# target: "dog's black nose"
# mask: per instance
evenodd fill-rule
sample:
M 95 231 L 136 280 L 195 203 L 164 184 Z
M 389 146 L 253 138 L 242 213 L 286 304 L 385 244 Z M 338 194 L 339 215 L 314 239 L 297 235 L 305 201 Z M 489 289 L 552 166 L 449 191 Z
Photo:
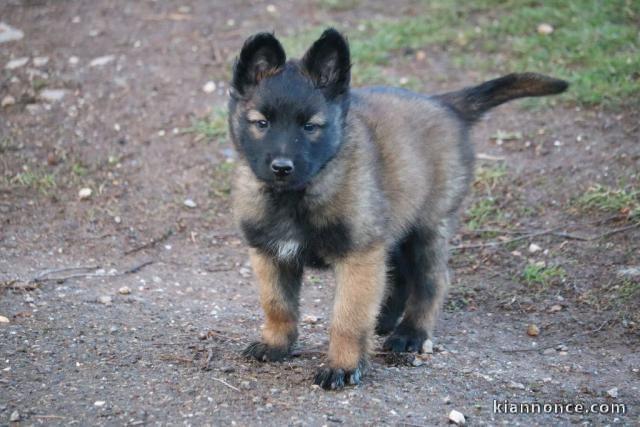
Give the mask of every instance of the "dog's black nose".
M 293 161 L 287 158 L 278 157 L 271 162 L 271 169 L 277 177 L 284 177 L 291 174 L 294 169 Z

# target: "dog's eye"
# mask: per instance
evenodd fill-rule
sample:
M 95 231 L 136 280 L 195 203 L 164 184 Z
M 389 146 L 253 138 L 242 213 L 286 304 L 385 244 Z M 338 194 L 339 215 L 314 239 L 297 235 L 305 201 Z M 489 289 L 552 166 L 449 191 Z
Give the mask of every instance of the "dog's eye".
M 311 123 L 305 123 L 303 127 L 304 131 L 308 132 L 312 132 L 316 130 L 318 126 L 318 125 Z
M 264 129 L 268 127 L 269 126 L 269 122 L 265 120 L 259 120 L 255 122 L 255 125 L 259 128 Z

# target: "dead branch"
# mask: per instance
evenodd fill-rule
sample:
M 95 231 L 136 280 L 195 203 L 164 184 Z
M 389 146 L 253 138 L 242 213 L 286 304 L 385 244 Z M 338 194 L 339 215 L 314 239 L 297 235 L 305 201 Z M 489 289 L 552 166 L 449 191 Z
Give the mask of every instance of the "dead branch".
M 169 229 L 161 236 L 153 239 L 146 243 L 128 250 L 124 252 L 125 255 L 129 255 L 135 253 L 139 251 L 153 247 L 162 242 L 168 239 L 173 233 L 173 229 Z

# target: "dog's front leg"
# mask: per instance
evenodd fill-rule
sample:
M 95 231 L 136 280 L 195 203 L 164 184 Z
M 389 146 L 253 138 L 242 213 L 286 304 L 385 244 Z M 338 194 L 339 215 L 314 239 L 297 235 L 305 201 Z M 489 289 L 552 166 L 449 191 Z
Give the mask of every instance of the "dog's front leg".
M 325 389 L 340 389 L 346 384 L 358 384 L 367 365 L 367 359 L 380 306 L 384 293 L 386 268 L 385 263 L 386 252 L 383 244 L 377 244 L 364 251 L 352 254 L 336 264 L 336 278 L 337 284 L 330 331 L 330 342 L 328 356 L 328 367 L 320 369 L 316 375 L 314 382 Z
M 253 269 L 258 281 L 261 304 L 265 314 L 265 321 L 261 342 L 255 342 L 249 345 L 242 353 L 246 356 L 253 357 L 261 361 L 276 361 L 281 360 L 288 355 L 297 338 L 297 325 L 299 314 L 299 295 L 303 268 L 295 261 L 285 263 L 254 249 L 250 249 L 250 256 Z

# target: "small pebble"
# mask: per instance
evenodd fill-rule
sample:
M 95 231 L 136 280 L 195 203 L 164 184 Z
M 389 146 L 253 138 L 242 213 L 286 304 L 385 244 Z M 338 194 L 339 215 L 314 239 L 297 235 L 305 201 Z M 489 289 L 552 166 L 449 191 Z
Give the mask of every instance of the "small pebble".
M 16 410 L 10 414 L 9 422 L 19 422 L 21 418 L 20 413 Z
M 556 350 L 552 348 L 548 348 L 543 351 L 543 355 L 551 355 L 556 353 Z
M 614 387 L 610 389 L 606 391 L 606 392 L 609 397 L 616 398 L 618 397 L 618 388 L 616 387 Z
M 0 324 L 6 324 L 10 323 L 10 321 L 7 317 L 0 315 Z
M 107 56 L 98 57 L 92 60 L 89 64 L 90 67 L 98 67 L 106 65 L 111 62 L 115 59 L 115 55 L 105 55 Z
M 460 412 L 456 410 L 451 410 L 448 416 L 450 422 L 454 423 L 454 424 L 462 426 L 465 425 L 466 421 L 465 416 Z
M 36 67 L 41 67 L 47 64 L 49 60 L 49 57 L 44 56 L 40 56 L 38 57 L 34 57 L 33 60 L 33 65 Z
M 540 331 L 537 325 L 533 324 L 529 324 L 527 328 L 527 335 L 534 337 L 539 335 Z
M 537 32 L 542 35 L 548 35 L 554 32 L 554 27 L 551 25 L 547 23 L 540 23 L 537 28 Z
M 551 306 L 549 310 L 549 312 L 554 313 L 554 312 L 558 312 L 562 310 L 562 306 L 558 304 L 554 304 L 556 305 Z
M 50 102 L 55 102 L 60 101 L 65 97 L 66 93 L 66 91 L 61 89 L 45 89 L 40 92 L 39 96 L 42 100 Z
M 213 93 L 216 89 L 216 85 L 214 81 L 209 81 L 203 86 L 202 90 L 206 93 Z
M 268 4 L 266 8 L 267 12 L 271 13 L 273 14 L 277 12 L 277 11 L 276 7 L 272 4 Z
M 303 323 L 310 324 L 316 324 L 319 320 L 320 319 L 316 316 L 312 315 L 305 315 L 302 320 Z
M 102 296 L 98 298 L 98 302 L 105 305 L 111 305 L 112 303 L 112 298 L 109 296 Z
M 529 253 L 534 253 L 539 252 L 542 248 L 538 245 L 534 243 L 531 243 L 528 248 Z
M 16 102 L 15 98 L 13 96 L 9 95 L 8 95 L 4 97 L 1 102 L 1 106 L 4 108 L 15 104 Z
M 128 295 L 131 293 L 131 289 L 127 286 L 124 286 L 119 288 L 118 293 L 122 295 Z
M 185 199 L 183 203 L 184 205 L 185 206 L 189 208 L 195 208 L 197 207 L 197 203 L 193 200 L 189 198 L 190 199 Z
M 69 64 L 73 65 L 77 65 L 79 62 L 79 58 L 76 56 L 71 56 L 68 60 Z
M 5 66 L 5 69 L 10 70 L 16 69 L 21 67 L 27 64 L 30 58 L 26 57 L 20 57 L 22 58 L 17 58 L 9 61 Z
M 92 193 L 92 189 L 87 187 L 88 188 L 83 188 L 79 191 L 78 196 L 80 200 L 85 200 L 91 197 Z
M 518 389 L 522 390 L 525 389 L 525 386 L 521 383 L 516 382 L 512 381 L 509 382 L 509 387 L 513 389 Z
M 107 403 L 104 401 L 95 401 L 94 404 L 94 406 L 99 407 L 101 407 L 105 405 Z

